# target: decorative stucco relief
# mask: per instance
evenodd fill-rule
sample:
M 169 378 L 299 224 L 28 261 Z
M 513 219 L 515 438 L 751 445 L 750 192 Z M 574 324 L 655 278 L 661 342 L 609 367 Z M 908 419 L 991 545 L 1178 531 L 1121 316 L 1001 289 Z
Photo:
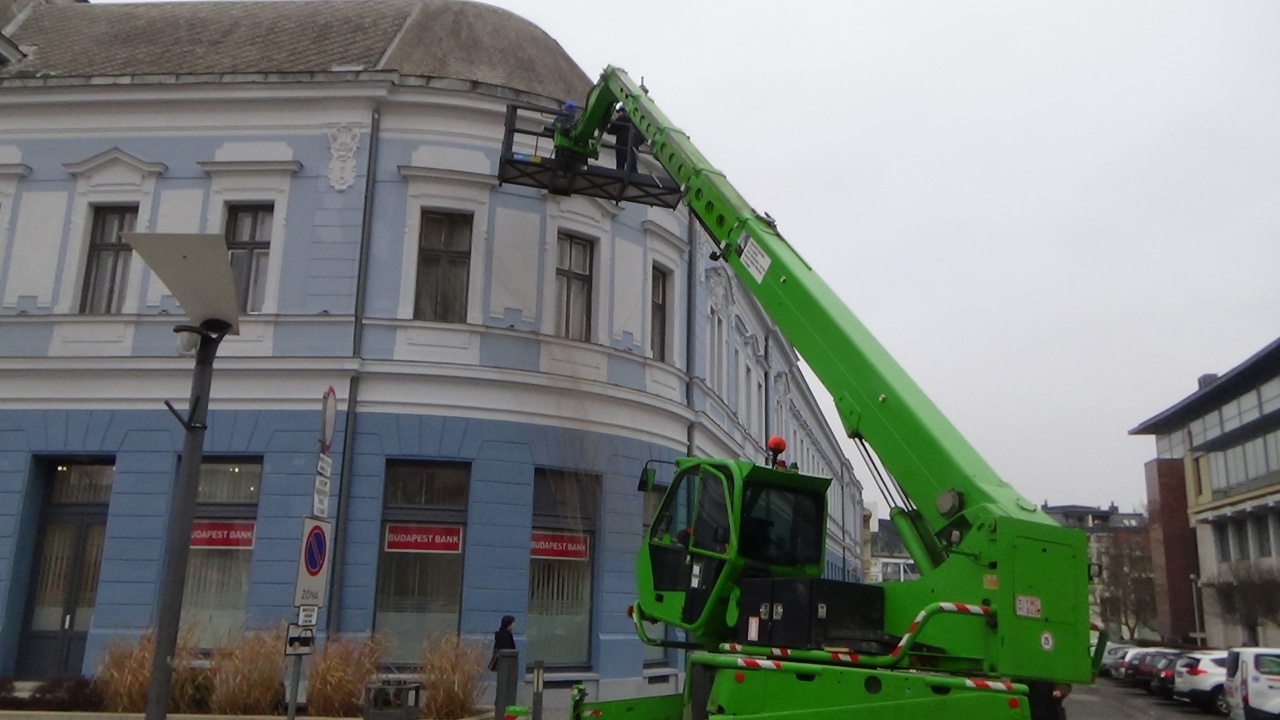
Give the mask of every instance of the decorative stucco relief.
M 359 133 L 356 129 L 348 127 L 340 127 L 329 131 L 328 135 L 330 143 L 330 161 L 328 171 L 328 179 L 331 186 L 338 191 L 343 191 L 353 185 L 355 181 L 357 165 L 356 152 L 358 145 Z

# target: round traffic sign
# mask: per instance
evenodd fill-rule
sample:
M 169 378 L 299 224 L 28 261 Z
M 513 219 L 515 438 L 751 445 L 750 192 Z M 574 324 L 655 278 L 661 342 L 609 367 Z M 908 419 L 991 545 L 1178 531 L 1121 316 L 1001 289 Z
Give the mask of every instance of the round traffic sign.
M 322 421 L 320 435 L 321 451 L 326 453 L 330 450 L 335 429 L 337 408 L 336 395 L 334 388 L 330 385 L 322 397 Z
M 327 551 L 327 537 L 322 527 L 315 525 L 308 531 L 304 548 L 304 568 L 309 575 L 314 577 L 320 574 L 324 567 Z

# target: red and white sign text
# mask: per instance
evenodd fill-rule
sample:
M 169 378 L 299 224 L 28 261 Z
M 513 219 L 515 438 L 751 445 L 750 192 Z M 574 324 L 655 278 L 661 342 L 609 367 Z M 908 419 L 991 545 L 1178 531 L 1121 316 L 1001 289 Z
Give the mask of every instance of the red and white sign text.
M 250 549 L 254 547 L 255 529 L 255 521 L 213 520 L 195 520 L 192 524 L 190 538 L 190 547 L 201 549 Z
M 589 556 L 588 536 L 583 534 L 540 532 L 532 532 L 531 554 L 532 558 L 574 560 L 583 561 L 587 560 Z
M 391 552 L 448 553 L 460 553 L 462 549 L 462 536 L 463 528 L 459 526 L 446 526 L 391 524 L 386 527 L 384 543 L 384 550 Z

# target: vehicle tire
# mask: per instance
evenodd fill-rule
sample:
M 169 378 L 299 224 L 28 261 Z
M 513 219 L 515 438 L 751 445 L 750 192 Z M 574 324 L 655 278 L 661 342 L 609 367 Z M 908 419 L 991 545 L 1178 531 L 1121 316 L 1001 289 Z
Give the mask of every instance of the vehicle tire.
M 1224 694 L 1222 688 L 1217 688 L 1212 693 L 1206 705 L 1209 712 L 1216 715 L 1225 716 L 1230 713 L 1230 707 Z

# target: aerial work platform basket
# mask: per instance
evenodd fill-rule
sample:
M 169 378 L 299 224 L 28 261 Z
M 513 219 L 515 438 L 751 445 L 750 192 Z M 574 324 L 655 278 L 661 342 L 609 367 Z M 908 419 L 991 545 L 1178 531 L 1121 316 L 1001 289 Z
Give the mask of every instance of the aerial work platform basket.
M 634 152 L 642 155 L 630 164 L 637 169 L 618 169 L 583 156 L 556 152 L 553 139 L 556 124 L 574 120 L 571 114 L 533 106 L 508 104 L 498 177 L 499 183 L 538 188 L 556 195 L 582 195 L 617 202 L 628 202 L 673 209 L 680 204 L 682 197 L 679 185 L 662 170 L 656 161 L 646 158 L 639 147 L 630 147 L 605 141 L 600 145 L 611 153 Z M 614 163 L 625 166 L 629 163 Z

